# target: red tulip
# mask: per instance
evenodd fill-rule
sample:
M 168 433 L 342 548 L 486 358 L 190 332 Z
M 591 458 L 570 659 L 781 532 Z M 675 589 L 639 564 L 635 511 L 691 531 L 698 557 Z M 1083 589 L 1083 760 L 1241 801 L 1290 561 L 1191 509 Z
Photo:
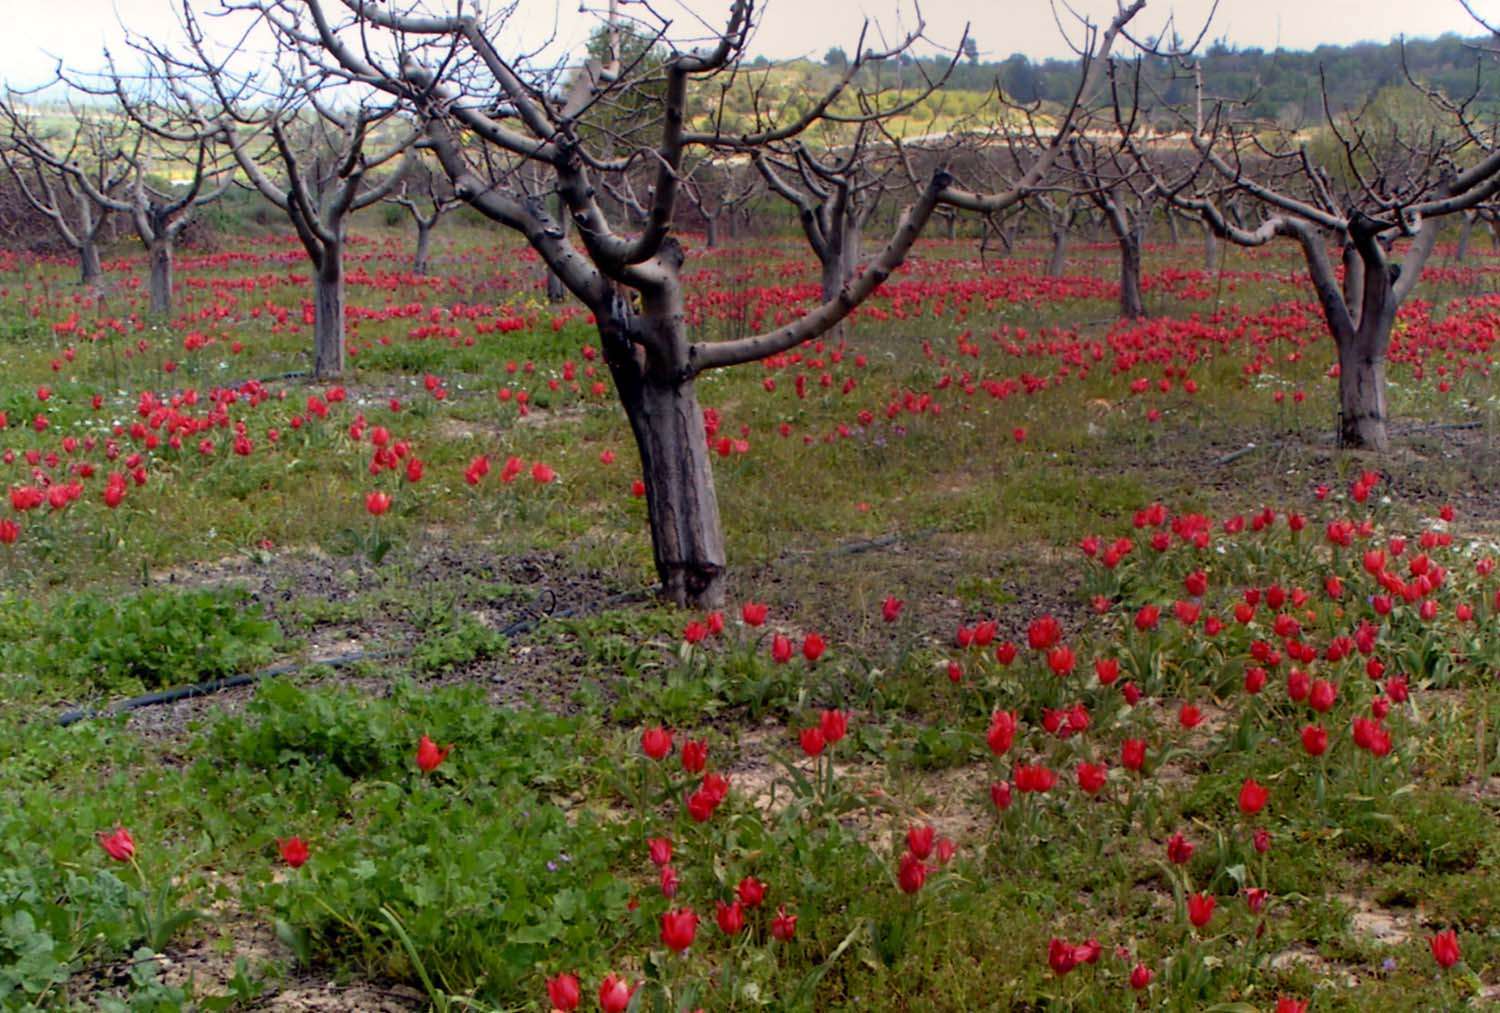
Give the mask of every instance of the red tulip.
M 763 902 L 767 889 L 766 885 L 753 876 L 745 876 L 736 887 L 736 893 L 741 903 L 748 908 L 756 908 Z
M 1049 649 L 1061 639 L 1061 628 L 1055 619 L 1049 615 L 1044 615 L 1030 622 L 1028 629 L 1028 643 L 1033 651 L 1043 651 Z
M 1077 765 L 1076 773 L 1077 783 L 1082 790 L 1091 795 L 1099 792 L 1104 786 L 1107 780 L 1107 766 L 1082 762 Z
M 1308 703 L 1316 712 L 1325 713 L 1333 708 L 1338 689 L 1331 683 L 1319 678 L 1312 683 L 1308 697 Z
M 832 745 L 840 741 L 847 734 L 848 718 L 848 713 L 835 709 L 827 709 L 820 712 L 819 728 L 826 743 Z
M 1269 896 L 1267 889 L 1252 887 L 1245 891 L 1247 905 L 1252 914 L 1260 914 Z
M 96 836 L 101 847 L 109 857 L 117 861 L 124 862 L 132 860 L 135 853 L 135 843 L 129 830 L 118 823 L 113 831 L 106 832 L 100 831 Z
M 430 773 L 441 764 L 453 748 L 451 744 L 441 749 L 425 734 L 420 738 L 416 754 L 416 761 L 419 768 L 423 773 Z
M 1131 771 L 1140 771 L 1144 765 L 1147 746 L 1146 741 L 1139 739 L 1127 739 L 1122 743 L 1121 756 L 1122 766 Z
M 1202 721 L 1201 712 L 1197 706 L 1192 704 L 1185 704 L 1180 708 L 1178 716 L 1180 725 L 1186 729 L 1190 729 L 1198 725 Z
M 309 859 L 310 851 L 306 842 L 297 835 L 284 839 L 277 838 L 277 843 L 280 854 L 284 861 L 293 869 L 300 868 Z
M 1012 804 L 1012 792 L 1011 785 L 1004 781 L 991 783 L 990 790 L 990 795 L 992 803 L 998 811 L 1004 812 Z
M 672 732 L 660 726 L 653 726 L 645 730 L 642 735 L 641 744 L 643 753 L 652 760 L 660 760 L 664 758 L 672 751 L 673 743 Z
M 673 848 L 671 841 L 665 837 L 647 838 L 648 850 L 651 862 L 659 867 L 669 864 L 672 858 Z
M 1132 989 L 1139 991 L 1149 987 L 1154 977 L 1154 972 L 1143 964 L 1137 963 L 1129 975 L 1129 982 Z
M 993 754 L 998 756 L 1008 751 L 1013 743 L 1016 731 L 1016 719 L 1012 712 L 997 710 L 993 714 L 986 738 L 989 747 Z
M 788 942 L 794 938 L 797 924 L 797 915 L 787 913 L 784 905 L 778 907 L 777 913 L 771 923 L 771 931 L 773 938 L 779 941 Z
M 1436 933 L 1429 940 L 1430 947 L 1434 958 L 1441 968 L 1449 969 L 1461 960 L 1461 949 L 1455 931 L 1450 929 Z
M 824 751 L 826 743 L 824 736 L 820 728 L 815 726 L 803 729 L 800 733 L 799 738 L 801 747 L 805 755 L 809 757 L 817 757 Z
M 1118 660 L 1113 658 L 1096 659 L 1094 665 L 1097 677 L 1101 685 L 1107 686 L 1113 684 L 1119 676 L 1120 669 Z
M 678 953 L 682 952 L 690 947 L 694 940 L 699 919 L 695 912 L 690 908 L 680 908 L 662 913 L 660 938 L 662 943 Z
M 1211 919 L 1216 905 L 1216 900 L 1214 896 L 1201 893 L 1194 893 L 1187 898 L 1188 918 L 1195 927 L 1201 928 L 1207 925 Z
M 1323 727 L 1314 724 L 1305 726 L 1301 732 L 1301 742 L 1306 752 L 1311 756 L 1317 757 L 1323 755 L 1327 748 L 1328 742 L 1328 733 Z
M 581 998 L 579 981 L 575 975 L 568 973 L 561 973 L 548 980 L 546 984 L 549 1001 L 553 1010 L 568 1013 L 578 1008 Z
M 1247 778 L 1243 781 L 1238 801 L 1240 812 L 1249 815 L 1257 813 L 1264 807 L 1269 795 L 1269 790 L 1251 778 Z
M 773 636 L 771 647 L 771 652 L 774 663 L 783 664 L 791 659 L 793 652 L 793 647 L 789 638 L 782 634 L 778 633 Z
M 925 859 L 931 854 L 935 838 L 935 830 L 930 824 L 918 827 L 909 828 L 906 838 L 910 853 L 919 859 Z
M 716 901 L 716 921 L 721 931 L 727 935 L 736 935 L 744 929 L 746 923 L 742 904 L 738 900 L 726 905 L 723 901 Z
M 601 1013 L 625 1013 L 629 1006 L 635 992 L 639 985 L 631 986 L 626 980 L 611 974 L 603 979 L 598 996 Z
M 824 652 L 826 647 L 824 639 L 818 633 L 809 633 L 804 639 L 802 645 L 802 654 L 809 663 L 816 662 Z
M 927 873 L 927 868 L 919 858 L 910 852 L 904 852 L 901 857 L 898 872 L 898 885 L 903 892 L 913 894 L 919 891 L 924 884 Z
M 1190 842 L 1179 832 L 1175 832 L 1169 840 L 1167 846 L 1167 854 L 1170 861 L 1175 864 L 1185 864 L 1190 860 L 1194 850 L 1194 845 Z
M 681 765 L 686 772 L 696 774 L 702 772 L 706 765 L 708 754 L 708 747 L 706 742 L 701 740 L 688 740 L 683 745 L 681 755 Z
M 1308 1001 L 1285 997 L 1278 997 L 1275 1013 L 1306 1013 L 1308 1006 Z
M 1052 970 L 1060 977 L 1070 972 L 1076 965 L 1076 961 L 1074 947 L 1063 940 L 1054 937 L 1049 941 L 1048 956 L 1048 963 Z
M 904 607 L 904 601 L 893 596 L 887 596 L 882 603 L 882 615 L 885 622 L 892 623 L 898 619 Z
M 365 501 L 367 511 L 374 516 L 380 516 L 388 511 L 393 499 L 386 493 L 375 491 L 367 494 Z
M 746 625 L 753 627 L 760 627 L 765 622 L 768 612 L 768 607 L 762 603 L 747 603 L 742 606 L 741 615 Z

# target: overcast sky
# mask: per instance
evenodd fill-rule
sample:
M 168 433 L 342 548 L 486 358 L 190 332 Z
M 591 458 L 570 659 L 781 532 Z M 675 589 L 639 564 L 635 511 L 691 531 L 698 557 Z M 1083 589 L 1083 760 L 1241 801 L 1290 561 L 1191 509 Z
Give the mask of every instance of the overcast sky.
M 1322 43 L 1388 40 L 1396 36 L 1429 37 L 1452 31 L 1475 35 L 1476 27 L 1456 0 L 1221 0 L 1208 38 L 1225 38 L 1235 46 L 1310 48 Z M 80 70 L 97 66 L 102 47 L 123 50 L 121 25 L 158 40 L 175 37 L 180 0 L 0 0 L 0 76 L 13 84 L 29 84 L 47 77 L 55 57 Z M 893 37 L 915 24 L 912 0 L 765 0 L 750 53 L 777 58 L 809 55 L 818 58 L 832 45 L 852 49 L 864 17 Z M 1002 58 L 1018 51 L 1034 58 L 1068 54 L 1047 0 L 927 0 L 921 6 L 930 38 L 949 46 L 955 46 L 967 21 L 984 59 Z M 534 42 L 547 38 L 555 25 L 560 45 L 577 45 L 598 22 L 607 0 L 584 0 L 589 10 L 580 12 L 578 0 L 519 0 L 519 18 L 506 33 L 507 39 Z M 1184 37 L 1198 33 L 1212 0 L 1150 0 L 1136 23 L 1141 34 L 1156 34 L 1170 15 Z M 674 37 L 704 36 L 730 0 L 653 0 L 653 8 L 674 19 Z M 1114 12 L 1114 0 L 1073 0 L 1073 7 L 1102 22 Z M 1500 23 L 1500 0 L 1472 0 L 1474 9 Z M 216 10 L 218 0 L 188 0 L 197 11 Z M 456 0 L 428 0 L 429 9 L 450 11 Z M 630 0 L 622 0 L 624 13 L 631 12 Z

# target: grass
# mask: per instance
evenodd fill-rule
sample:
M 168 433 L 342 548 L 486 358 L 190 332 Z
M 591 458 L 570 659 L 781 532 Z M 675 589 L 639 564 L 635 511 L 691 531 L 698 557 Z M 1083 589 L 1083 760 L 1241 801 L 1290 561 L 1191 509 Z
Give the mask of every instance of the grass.
M 1391 371 L 1397 450 L 1379 460 L 1332 447 L 1330 348 L 1285 249 L 1232 254 L 1223 276 L 1191 274 L 1196 249 L 1152 248 L 1148 305 L 1164 316 L 1132 328 L 1113 321 L 1110 248 L 1080 244 L 1061 287 L 1040 278 L 1041 247 L 981 269 L 968 243 L 930 243 L 845 334 L 802 349 L 798 358 L 704 378 L 699 397 L 750 450 L 714 458 L 736 602 L 767 602 L 772 619 L 686 644 L 688 614 L 617 596 L 653 579 L 632 446 L 579 312 L 540 303 L 536 265 L 486 232 L 453 231 L 437 245 L 435 279 L 404 275 L 405 238 L 370 223 L 355 246 L 353 363 L 343 394 L 279 375 L 306 365 L 305 272 L 285 237 L 235 243 L 233 254 L 184 259 L 174 320 L 144 320 L 138 257 L 123 250 L 102 306 L 77 296 L 64 265 L 24 262 L 0 281 L 1 444 L 6 488 L 34 483 L 33 467 L 83 485 L 77 502 L 15 513 L 20 537 L 0 550 L 8 640 L 0 658 L 0 1007 L 160 1009 L 295 1004 L 333 978 L 343 1005 L 545 1010 L 547 977 L 578 972 L 587 998 L 607 972 L 643 981 L 641 1009 L 1269 1009 L 1284 995 L 1324 1010 L 1481 1008 L 1500 988 L 1496 584 L 1475 563 L 1497 552 L 1494 335 L 1493 255 L 1425 280 Z M 727 335 L 774 323 L 814 269 L 797 245 L 768 242 L 693 255 L 705 270 L 689 307 L 699 333 Z M 311 667 L 219 697 L 59 728 L 65 707 L 294 658 L 377 654 L 354 668 Z M 1447 572 L 1433 620 L 1403 601 L 1381 619 L 1360 553 L 1398 534 L 1409 541 L 1392 572 L 1423 552 Z M 1350 743 L 1349 724 L 1390 694 L 1358 650 L 1330 661 L 1325 649 L 1379 619 L 1378 658 L 1410 678 L 1411 701 L 1390 704 L 1391 755 L 1379 760 Z M 1326 717 L 1286 698 L 1286 657 L 1258 697 L 1242 689 L 1256 639 L 1287 653 L 1298 637 L 1320 649 L 1307 670 L 1340 686 Z M 1305 588 L 1301 635 L 1276 636 L 1267 604 L 1247 627 L 1231 616 L 1245 588 Z M 906 829 L 928 823 L 957 847 L 910 895 L 897 885 Z M 685 810 L 704 782 L 680 760 L 687 739 L 701 739 L 730 792 L 703 822 Z M 1026 644 L 1031 620 L 1056 615 L 1077 667 L 1061 679 Z M 1059 783 L 997 812 L 990 789 L 1023 762 L 1048 765 Z M 1187 573 L 1208 572 L 1202 606 L 1226 625 L 1214 638 L 1171 617 Z M 732 938 L 713 919 L 747 875 L 771 889 Z M 833 707 L 850 714 L 849 733 L 814 762 L 798 742 Z M 1100 961 L 1058 975 L 1047 960 L 1051 939 L 1101 941 Z M 661 944 L 661 915 L 686 905 L 703 919 L 686 956 Z M 103 479 L 141 452 L 148 470 L 116 509 L 102 503 Z M 1197 514 L 1212 518 L 1210 550 L 1147 543 Z M 669 899 L 643 842 L 670 836 L 679 885 Z M 1354 551 L 1329 549 L 1324 526 L 1346 516 L 1373 526 Z M 993 712 L 1015 710 L 1021 731 L 1000 758 L 986 741 Z M 121 823 L 135 836 L 135 862 L 111 861 L 95 837 Z M 1135 543 L 1112 570 L 1078 550 L 1087 536 Z M 1464 961 L 1440 973 L 1426 938 L 1456 928 Z M 398 468 L 370 473 L 377 426 L 406 448 Z M 676 751 L 659 764 L 640 755 L 643 729 L 672 727 Z M 1315 721 L 1330 729 L 1329 762 L 1307 758 L 1297 732 Z M 1254 818 L 1235 803 L 1246 777 L 1268 786 L 1272 802 Z M 1188 925 L 1185 896 L 1202 890 L 1219 901 L 1207 927 Z M 1270 531 L 1225 534 L 1224 520 L 1271 508 Z M 453 751 L 426 773 L 413 760 L 422 735 Z M 1064 737 L 1045 727 L 1083 703 L 1089 730 Z M 1110 767 L 1097 798 L 1074 780 L 1083 762 Z M 1123 739 L 1149 743 L 1142 773 L 1120 765 Z M 1166 843 L 1178 831 L 1196 846 L 1186 864 L 1168 861 Z M 1145 603 L 1163 606 L 1160 628 L 1142 633 L 1132 619 Z M 997 624 L 985 648 L 956 644 L 984 618 Z M 289 867 L 277 841 L 306 840 L 309 863 Z M 1156 976 L 1139 999 L 1125 981 L 1138 961 Z M 798 919 L 790 942 L 770 933 L 781 907 Z M 1365 504 L 1350 489 L 1371 468 L 1382 480 Z M 364 512 L 372 489 L 394 496 L 389 514 Z M 1121 680 L 1101 685 L 1094 661 L 1119 660 Z M 812 632 L 830 644 L 814 664 L 799 653 Z M 1203 708 L 1203 725 L 1180 727 L 1183 702 Z M 1134 521 L 1154 501 L 1176 522 Z M 475 485 L 463 473 L 480 454 L 491 471 Z M 773 660 L 774 636 L 787 636 L 794 660 Z M 1250 886 L 1270 891 L 1260 915 L 1245 900 Z M 556 469 L 557 482 L 532 481 L 533 461 Z M 881 617 L 887 596 L 906 602 L 894 623 Z M 141 651 L 153 634 L 182 649 Z

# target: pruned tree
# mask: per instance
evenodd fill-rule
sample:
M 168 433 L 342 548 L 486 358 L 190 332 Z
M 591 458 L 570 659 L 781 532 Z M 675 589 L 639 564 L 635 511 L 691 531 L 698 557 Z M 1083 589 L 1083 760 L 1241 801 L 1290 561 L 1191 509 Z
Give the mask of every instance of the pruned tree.
M 727 229 L 733 239 L 737 213 L 761 193 L 760 179 L 744 158 L 713 159 L 704 157 L 695 167 L 684 174 L 683 192 L 704 223 L 705 247 L 713 249 L 719 245 L 722 229 Z
M 1320 308 L 1337 349 L 1339 382 L 1339 438 L 1343 447 L 1387 449 L 1386 360 L 1397 310 L 1413 291 L 1435 243 L 1443 217 L 1480 208 L 1500 193 L 1500 154 L 1493 137 L 1455 118 L 1445 124 L 1366 121 L 1367 108 L 1342 114 L 1326 107 L 1326 143 L 1316 148 L 1299 135 L 1284 133 L 1269 125 L 1235 119 L 1227 102 L 1213 102 L 1205 114 L 1202 101 L 1178 114 L 1202 170 L 1191 177 L 1191 185 L 1165 186 L 1157 164 L 1134 134 L 1122 129 L 1122 142 L 1164 195 L 1178 206 L 1200 215 L 1216 236 L 1242 246 L 1261 246 L 1281 236 L 1299 243 Z M 1236 199 L 1252 203 L 1260 213 L 1260 223 L 1237 223 L 1230 209 Z
M 800 139 L 785 146 L 770 144 L 751 153 L 755 166 L 770 191 L 794 207 L 804 236 L 821 266 L 821 288 L 824 301 L 830 300 L 859 271 L 863 231 L 869 218 L 895 177 L 896 163 L 891 149 L 879 150 L 871 140 L 870 132 L 863 123 L 848 146 L 816 154 Z
M 902 261 L 935 208 L 947 200 L 1007 207 L 1026 192 L 991 197 L 954 187 L 952 177 L 940 167 L 925 180 L 883 246 L 827 300 L 785 325 L 761 334 L 719 341 L 693 340 L 685 316 L 684 249 L 672 234 L 688 153 L 722 157 L 743 156 L 795 140 L 817 124 L 841 123 L 847 129 L 889 118 L 897 108 L 859 105 L 860 73 L 868 66 L 895 58 L 920 36 L 920 29 L 881 52 L 866 48 L 864 39 L 825 91 L 795 108 L 756 101 L 751 121 L 725 130 L 722 103 L 744 71 L 739 63 L 753 24 L 754 0 L 733 0 L 723 27 L 697 50 L 673 42 L 664 23 L 651 29 L 661 61 L 590 60 L 559 99 L 557 67 L 531 67 L 504 54 L 498 43 L 504 19 L 402 10 L 364 0 L 231 0 L 231 6 L 254 10 L 307 64 L 392 97 L 425 126 L 424 144 L 433 151 L 461 197 L 490 220 L 521 235 L 595 317 L 601 344 L 640 454 L 656 567 L 665 597 L 682 604 L 715 605 L 723 599 L 726 561 L 718 505 L 694 379 L 706 371 L 755 361 L 787 350 L 830 330 L 873 293 Z M 645 215 L 630 232 L 610 217 L 601 196 L 605 179 L 615 184 L 638 166 L 645 166 L 649 186 L 632 186 Z M 651 130 L 622 131 L 617 112 L 625 105 L 650 118 Z M 545 197 L 559 197 L 580 245 L 568 242 Z M 634 89 L 660 86 L 661 103 L 634 103 Z M 543 173 L 543 192 L 530 189 L 523 166 Z M 694 93 L 710 105 L 689 105 Z
M 370 89 L 351 89 L 343 77 L 300 59 L 295 48 L 274 62 L 274 76 L 231 70 L 231 57 L 214 53 L 190 5 L 183 5 L 187 47 L 179 51 L 156 39 L 134 42 L 152 64 L 151 73 L 168 82 L 178 101 L 206 111 L 212 135 L 224 145 L 250 187 L 287 216 L 313 267 L 314 293 L 313 375 L 320 380 L 340 376 L 346 367 L 344 255 L 350 215 L 384 200 L 396 190 L 412 160 L 419 130 L 399 114 L 398 104 Z
M 50 131 L 43 129 L 12 92 L 0 104 L 0 124 L 6 132 L 0 139 L 0 159 L 27 203 L 50 222 L 61 241 L 78 255 L 81 285 L 92 288 L 101 287 L 104 273 L 98 247 L 114 204 L 122 200 L 133 179 L 143 138 L 119 119 L 95 111 L 73 110 L 68 115 L 71 126 Z
M 449 212 L 463 205 L 463 200 L 457 196 L 442 170 L 423 164 L 417 164 L 408 170 L 398 188 L 387 200 L 405 209 L 416 225 L 417 235 L 413 260 L 413 272 L 418 275 L 427 275 L 430 265 L 431 235 L 440 220 Z

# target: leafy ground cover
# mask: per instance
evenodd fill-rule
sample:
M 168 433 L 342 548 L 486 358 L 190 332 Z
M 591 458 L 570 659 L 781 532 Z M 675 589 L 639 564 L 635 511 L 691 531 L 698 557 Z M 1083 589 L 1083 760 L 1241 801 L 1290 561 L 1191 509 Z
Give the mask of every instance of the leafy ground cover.
M 732 563 L 734 603 L 721 614 L 677 614 L 639 597 L 651 570 L 631 447 L 582 312 L 540 302 L 535 260 L 484 232 L 455 232 L 426 278 L 409 274 L 403 238 L 372 227 L 352 249 L 351 377 L 327 387 L 300 378 L 311 339 L 309 283 L 289 237 L 256 237 L 182 263 L 177 317 L 146 317 L 139 257 L 113 261 L 102 301 L 75 291 L 62 264 L 7 255 L 0 265 L 0 569 L 0 799 L 0 1004 L 7 1008 L 682 1009 L 1481 1009 L 1500 996 L 1500 690 L 1500 452 L 1495 444 L 1499 258 L 1438 261 L 1400 317 L 1390 373 L 1397 450 L 1379 459 L 1333 447 L 1332 349 L 1293 260 L 1276 250 L 1230 254 L 1222 272 L 1195 271 L 1196 250 L 1153 247 L 1146 322 L 1116 323 L 1109 248 L 1081 248 L 1063 279 L 1044 278 L 1041 249 L 980 262 L 966 243 L 929 243 L 840 336 L 701 384 Z M 694 253 L 693 326 L 729 337 L 784 320 L 817 298 L 811 261 L 793 244 L 761 242 Z M 250 687 L 60 727 L 62 712 L 275 663 L 306 663 Z

